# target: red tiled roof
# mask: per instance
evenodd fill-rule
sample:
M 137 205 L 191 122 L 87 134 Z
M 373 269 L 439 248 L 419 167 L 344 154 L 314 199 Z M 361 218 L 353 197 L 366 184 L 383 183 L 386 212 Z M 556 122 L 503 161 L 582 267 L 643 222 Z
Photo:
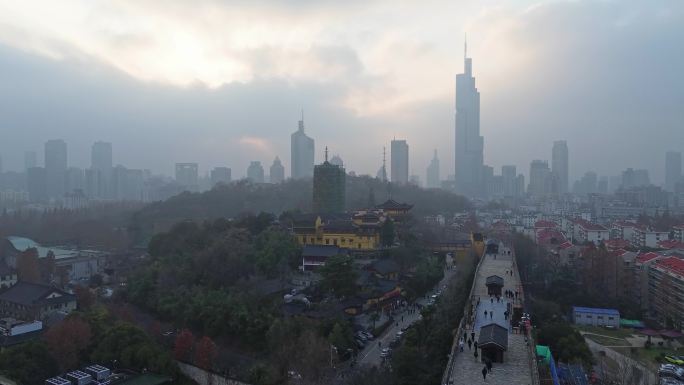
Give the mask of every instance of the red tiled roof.
M 657 266 L 661 267 L 665 269 L 673 272 L 679 275 L 684 275 L 684 260 L 673 256 L 659 260 L 655 262 Z
M 607 231 L 607 230 L 604 226 L 597 224 L 584 220 L 579 220 L 575 223 L 577 223 L 586 230 L 595 231 Z
M 659 242 L 658 242 L 657 246 L 660 248 L 667 249 L 677 249 L 679 248 L 684 249 L 684 243 L 680 242 L 676 240 L 663 240 Z
M 610 240 L 605 240 L 604 243 L 608 249 L 615 249 L 628 247 L 631 243 L 627 240 L 621 239 L 608 239 Z
M 557 224 L 555 222 L 543 220 L 539 220 L 541 221 L 537 221 L 534 226 L 536 228 L 556 228 L 557 226 Z
M 572 243 L 571 243 L 567 241 L 566 241 L 560 245 L 559 248 L 564 249 L 566 249 L 572 247 Z
M 640 254 L 636 257 L 635 261 L 639 263 L 644 263 L 659 257 L 659 255 L 653 252 L 647 252 L 649 253 L 644 253 Z
M 612 257 L 616 257 L 621 256 L 627 252 L 627 251 L 623 249 L 619 249 L 617 250 L 613 250 L 609 251 L 609 255 Z

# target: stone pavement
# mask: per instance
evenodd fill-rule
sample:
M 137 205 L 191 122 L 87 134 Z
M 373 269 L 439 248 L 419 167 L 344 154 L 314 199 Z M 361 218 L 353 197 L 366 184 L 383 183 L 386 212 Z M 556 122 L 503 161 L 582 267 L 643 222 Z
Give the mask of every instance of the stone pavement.
M 533 383 L 530 371 L 530 361 L 524 335 L 509 333 L 508 348 L 504 355 L 504 363 L 494 363 L 492 370 L 484 381 L 481 372 L 485 364 L 480 361 L 481 353 L 476 360 L 471 349 L 466 344 L 463 353 L 458 353 L 454 359 L 451 380 L 453 384 L 475 384 L 528 385 Z M 487 294 L 485 283 L 487 276 L 496 275 L 504 278 L 504 290 L 516 290 L 519 286 L 520 280 L 517 270 L 512 264 L 512 257 L 506 254 L 509 249 L 503 249 L 501 254 L 495 256 L 491 255 L 485 255 L 475 278 L 474 303 L 479 297 L 480 302 L 475 311 L 474 329 L 468 330 L 468 336 L 472 330 L 476 332 L 475 340 L 478 340 L 480 327 L 487 325 L 493 322 L 510 329 L 509 322 L 504 319 L 504 313 L 507 301 L 502 298 L 498 304 L 495 298 L 493 304 Z M 492 309 L 495 316 L 491 319 L 489 313 Z M 513 269 L 513 276 L 505 274 Z M 484 317 L 484 309 L 488 312 L 487 318 Z

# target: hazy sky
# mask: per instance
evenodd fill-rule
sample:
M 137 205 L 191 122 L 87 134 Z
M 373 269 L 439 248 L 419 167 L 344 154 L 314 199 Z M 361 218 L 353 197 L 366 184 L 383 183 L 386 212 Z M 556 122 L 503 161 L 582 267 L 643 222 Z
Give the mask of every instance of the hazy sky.
M 171 174 L 175 162 L 199 162 L 201 173 L 219 164 L 233 167 L 233 176 L 243 176 L 250 160 L 261 160 L 267 167 L 278 154 L 289 172 L 289 140 L 303 107 L 307 132 L 316 140 L 317 161 L 322 159 L 324 145 L 344 159 L 348 170 L 374 175 L 393 136 L 409 140 L 411 170 L 423 179 L 434 147 L 440 152 L 442 176 L 453 173 L 454 109 L 454 78 L 463 68 L 463 35 L 468 32 L 468 47 L 481 96 L 482 132 L 485 137 L 485 162 L 497 168 L 504 164 L 516 164 L 526 175 L 531 159 L 549 159 L 553 140 L 567 139 L 570 151 L 572 180 L 591 168 L 601 175 L 615 174 L 627 167 L 648 167 L 655 182 L 662 181 L 665 150 L 684 150 L 684 1 L 539 1 L 369 0 L 99 1 L 95 0 L 23 1 L 0 0 L 0 154 L 6 169 L 21 169 L 24 150 L 36 150 L 41 160 L 44 140 L 61 137 L 68 142 L 70 165 L 89 166 L 90 146 L 96 139 L 113 142 L 115 163 Z

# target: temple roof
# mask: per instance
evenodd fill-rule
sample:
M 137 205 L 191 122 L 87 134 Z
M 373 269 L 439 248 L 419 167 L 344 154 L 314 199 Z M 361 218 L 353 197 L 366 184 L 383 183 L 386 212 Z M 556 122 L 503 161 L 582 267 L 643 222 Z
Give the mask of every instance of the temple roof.
M 381 204 L 376 206 L 376 208 L 378 208 L 386 210 L 409 210 L 414 206 L 408 204 L 400 203 L 392 199 L 388 199 L 387 201 Z

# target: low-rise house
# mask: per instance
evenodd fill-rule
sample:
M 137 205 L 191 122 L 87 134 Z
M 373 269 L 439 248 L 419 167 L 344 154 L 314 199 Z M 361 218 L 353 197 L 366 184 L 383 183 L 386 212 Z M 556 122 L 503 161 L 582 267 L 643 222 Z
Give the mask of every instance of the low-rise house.
M 610 235 L 608 229 L 601 225 L 590 222 L 583 220 L 576 220 L 575 231 L 575 241 L 581 243 L 591 242 L 597 244 L 605 240 L 610 239 Z
M 0 290 L 3 290 L 12 286 L 17 283 L 18 278 L 17 277 L 17 273 L 16 269 L 11 268 L 4 263 L 5 262 L 0 262 Z
M 302 249 L 302 265 L 301 269 L 304 271 L 313 271 L 320 267 L 325 265 L 326 260 L 331 257 L 338 255 L 344 255 L 348 254 L 348 250 L 332 245 L 304 245 Z
M 674 239 L 679 241 L 680 242 L 684 242 L 684 224 L 680 225 L 678 225 L 674 226 L 672 230 L 674 235 Z
M 42 320 L 54 313 L 59 312 L 67 314 L 76 309 L 77 305 L 76 296 L 53 287 L 40 284 L 19 281 L 16 284 L 0 294 L 0 312 L 2 316 L 28 320 Z
M 619 328 L 620 324 L 620 314 L 618 310 L 614 309 L 580 307 L 574 306 L 572 316 L 574 324 L 578 325 L 601 326 L 608 326 L 616 328 Z
M 616 239 L 625 240 L 631 242 L 633 238 L 633 232 L 637 225 L 635 223 L 626 221 L 615 221 L 611 227 L 611 239 Z

